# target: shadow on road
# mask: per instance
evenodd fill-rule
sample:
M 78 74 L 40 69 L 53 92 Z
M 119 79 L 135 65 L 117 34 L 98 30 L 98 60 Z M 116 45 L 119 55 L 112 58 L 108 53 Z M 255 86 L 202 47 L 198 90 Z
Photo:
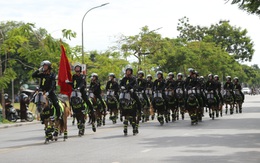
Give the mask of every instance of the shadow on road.
M 117 135 L 111 136 L 102 137 L 92 138 L 95 139 L 113 139 L 122 138 L 126 138 L 126 135 L 125 137 L 122 133 L 121 135 Z
M 236 152 L 233 154 L 228 155 L 220 156 L 211 155 L 211 153 L 209 150 L 209 154 L 207 151 L 207 156 L 203 155 L 195 156 L 189 156 L 189 152 L 187 152 L 187 156 L 176 156 L 170 157 L 164 160 L 161 161 L 164 162 L 177 162 L 186 163 L 195 162 L 198 160 L 201 162 L 220 163 L 220 162 L 231 163 L 237 162 L 246 163 L 246 162 L 251 163 L 259 163 L 259 158 L 260 152 L 253 151 L 245 152 Z M 203 151 L 204 153 L 205 155 L 205 151 Z
M 177 147 L 182 146 L 189 147 L 193 147 L 197 148 L 195 152 L 200 152 L 200 147 L 202 151 L 204 147 L 208 147 L 219 146 L 237 148 L 260 148 L 259 137 L 260 137 L 260 133 L 248 133 L 246 134 L 219 134 L 205 135 L 201 134 L 194 136 L 177 136 L 171 137 L 167 136 L 154 138 L 149 138 L 143 139 L 141 144 L 146 145 L 148 149 L 149 148 L 158 148 Z M 234 143 L 227 143 L 229 142 L 236 142 Z

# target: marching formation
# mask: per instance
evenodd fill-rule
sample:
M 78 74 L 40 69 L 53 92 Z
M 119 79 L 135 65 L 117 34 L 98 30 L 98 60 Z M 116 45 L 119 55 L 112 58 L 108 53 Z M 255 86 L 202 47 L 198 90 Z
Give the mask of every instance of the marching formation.
M 109 119 L 115 124 L 118 118 L 124 123 L 123 134 L 128 135 L 128 125 L 132 126 L 133 135 L 139 134 L 139 123 L 152 120 L 156 117 L 159 123 L 162 125 L 171 121 L 179 120 L 179 117 L 184 120 L 184 114 L 188 113 L 191 120 L 191 125 L 194 125 L 201 121 L 204 115 L 204 111 L 209 112 L 209 116 L 213 119 L 222 115 L 222 110 L 224 104 L 226 107 L 225 113 L 233 114 L 235 109 L 237 113 L 242 113 L 242 104 L 244 101 L 244 95 L 241 91 L 241 86 L 237 77 L 233 79 L 229 76 L 226 77 L 226 81 L 223 86 L 219 80 L 218 75 L 209 74 L 206 79 L 193 69 L 188 69 L 189 75 L 184 79 L 183 73 L 178 73 L 175 80 L 174 73 L 170 72 L 165 80 L 162 71 L 157 72 L 157 77 L 154 81 L 152 75 L 145 76 L 144 71 L 139 71 L 136 78 L 133 74 L 133 69 L 129 67 L 125 69 L 125 75 L 118 83 L 114 73 L 109 73 L 109 79 L 106 85 L 106 94 L 104 100 L 101 95 L 101 85 L 96 72 L 91 75 L 90 87 L 86 88 L 86 76 L 81 73 L 82 68 L 79 64 L 74 67 L 75 74 L 72 77 L 72 81 L 66 80 L 66 83 L 72 86 L 72 92 L 70 98 L 70 105 L 73 113 L 74 123 L 76 119 L 80 137 L 85 134 L 85 125 L 87 117 L 89 117 L 88 122 L 92 125 L 92 129 L 95 133 L 97 128 L 105 124 L 105 118 L 108 110 L 110 114 Z M 57 140 L 58 132 L 64 133 L 64 140 L 67 139 L 67 118 L 70 114 L 70 109 L 65 102 L 57 98 L 54 92 L 55 88 L 55 75 L 51 72 L 52 68 L 50 61 L 43 61 L 40 69 L 33 73 L 33 78 L 40 78 L 40 84 L 39 89 L 35 94 L 34 99 L 37 109 L 41 116 L 42 123 L 45 124 L 45 130 L 46 144 L 51 140 Z

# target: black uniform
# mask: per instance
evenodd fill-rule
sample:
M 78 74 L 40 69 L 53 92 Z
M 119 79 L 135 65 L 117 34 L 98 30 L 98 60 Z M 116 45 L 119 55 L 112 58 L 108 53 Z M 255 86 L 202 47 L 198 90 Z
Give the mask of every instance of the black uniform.
M 156 91 L 160 90 L 161 92 L 162 90 L 162 96 L 164 100 L 166 105 L 166 109 L 168 110 L 168 103 L 165 93 L 164 89 L 165 90 L 166 83 L 164 79 L 156 79 L 154 82 L 153 86 L 153 90 Z M 154 101 L 153 102 L 154 104 Z
M 225 83 L 224 86 L 224 90 L 230 90 L 231 95 L 232 95 L 234 100 L 235 100 L 235 96 L 233 91 L 234 87 L 233 83 L 230 81 L 229 81 Z
M 177 80 L 175 81 L 174 90 L 176 90 L 177 88 L 181 88 L 184 92 L 185 88 L 185 82 L 182 80 Z
M 186 90 L 188 90 L 192 88 L 197 86 L 197 82 L 198 82 L 197 78 L 189 76 L 186 78 L 185 85 Z
M 165 88 L 168 89 L 174 89 L 175 85 L 175 80 L 173 79 L 168 79 L 166 82 Z
M 205 90 L 203 90 L 205 86 L 205 82 L 204 84 L 199 78 L 196 78 L 197 82 L 196 83 L 196 87 L 195 85 L 196 89 L 196 93 L 197 95 L 196 96 L 199 101 L 199 105 L 203 107 L 204 105 L 205 107 L 205 101 L 206 103 L 204 93 L 203 91 Z
M 219 81 L 215 81 L 216 83 L 216 90 L 222 104 L 223 106 L 223 98 L 221 92 L 221 83 Z
M 206 90 L 209 91 L 216 91 L 217 87 L 216 83 L 214 83 L 216 82 L 212 80 L 208 80 L 206 83 Z
M 115 92 L 115 96 L 117 99 L 118 101 L 119 95 L 118 96 L 119 88 L 118 82 L 113 80 L 114 81 L 108 81 L 106 85 L 106 88 L 104 88 L 108 91 L 109 90 L 113 90 Z
M 101 96 L 101 90 L 100 85 L 101 87 L 99 80 L 94 80 L 96 81 L 92 80 L 90 84 L 90 90 L 92 90 L 94 95 L 99 99 L 104 109 L 106 108 L 106 106 Z
M 163 79 L 156 79 L 153 84 L 153 88 L 154 92 L 156 90 L 161 90 L 163 93 L 165 89 L 165 80 Z
M 215 81 L 213 80 L 209 80 L 207 81 L 205 86 L 207 91 L 213 91 L 215 98 L 216 96 L 217 104 L 219 104 L 219 100 L 216 90 L 217 90 L 217 86 Z
M 130 90 L 135 88 L 136 84 L 136 79 L 133 77 L 129 77 L 125 76 L 124 79 L 123 77 L 120 83 L 120 87 L 124 86 L 129 92 Z M 137 102 L 138 111 L 141 111 L 141 103 L 138 97 L 135 92 L 132 92 L 131 94 L 133 99 Z
M 47 94 L 47 91 L 49 95 L 48 96 L 49 98 L 52 102 L 56 110 L 56 116 L 59 117 L 61 116 L 60 107 L 59 102 L 58 104 L 58 99 L 55 93 L 54 92 L 56 88 L 56 84 L 55 77 L 56 77 L 54 73 L 47 74 L 47 73 L 40 72 L 39 70 L 36 70 L 32 75 L 33 78 L 38 78 L 42 79 L 40 81 L 39 90 L 45 91 Z
M 185 96 L 185 92 L 184 94 L 185 90 L 185 82 L 182 80 L 177 79 L 175 82 L 174 86 L 175 94 L 176 96 L 176 91 L 179 87 L 183 92 L 183 99 Z
M 143 96 L 146 101 L 148 107 L 150 107 L 150 104 L 147 96 L 145 92 L 147 85 L 147 80 L 145 79 L 138 78 L 137 81 L 137 90 L 140 92 L 142 92 Z
M 203 102 L 203 103 L 204 108 L 207 100 L 205 94 L 206 85 L 204 79 L 199 79 L 198 81 L 200 84 L 200 95 L 202 96 Z
M 243 103 L 244 101 L 244 95 L 241 90 L 242 90 L 242 88 L 240 84 L 238 83 L 234 83 L 234 89 L 238 89 L 243 99 Z
M 146 87 L 147 88 L 153 89 L 153 82 L 151 80 L 147 80 Z
M 231 90 L 233 93 L 234 86 L 232 82 L 226 82 L 224 85 L 224 89 L 226 90 L 227 89 Z
M 205 87 L 206 87 L 204 79 L 199 79 L 200 87 L 201 91 L 204 92 L 205 92 Z
M 81 74 L 80 75 L 74 74 L 72 77 L 72 82 L 67 83 L 71 85 L 72 85 L 73 89 L 79 89 L 82 95 L 82 97 L 84 101 L 88 106 L 91 111 L 93 108 L 93 107 L 89 100 L 88 99 L 85 88 L 86 88 L 86 76 Z
M 198 100 L 198 96 L 200 95 L 197 94 L 197 90 L 198 82 L 197 78 L 192 76 L 188 76 L 185 81 L 186 95 L 185 93 L 186 99 L 187 101 L 188 97 L 188 90 L 193 89 L 191 88 L 195 87 L 196 93 L 196 95 L 195 95 Z

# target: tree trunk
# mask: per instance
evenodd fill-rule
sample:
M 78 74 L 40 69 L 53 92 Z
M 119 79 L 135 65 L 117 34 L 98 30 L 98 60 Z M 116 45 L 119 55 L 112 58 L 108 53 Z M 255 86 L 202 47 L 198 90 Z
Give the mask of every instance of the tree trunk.
M 4 90 L 2 87 L 1 92 L 1 98 L 2 112 L 2 116 L 4 120 L 6 118 L 5 113 L 5 103 L 4 94 Z M 3 75 L 2 72 L 2 65 L 1 56 L 0 59 L 0 77 L 1 79 Z

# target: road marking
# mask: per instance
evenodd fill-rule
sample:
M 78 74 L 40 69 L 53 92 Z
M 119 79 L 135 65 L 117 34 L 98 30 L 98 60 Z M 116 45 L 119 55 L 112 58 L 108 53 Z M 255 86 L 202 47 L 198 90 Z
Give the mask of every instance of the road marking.
M 188 136 L 190 134 L 186 133 L 184 134 L 182 135 L 184 136 Z
M 0 154 L 3 153 L 16 152 L 14 151 L 26 149 L 29 147 L 17 147 L 15 148 L 6 148 L 0 149 Z
M 141 151 L 141 153 L 145 153 L 151 151 L 151 149 L 148 149 Z
M 111 162 L 114 163 L 121 163 L 119 162 L 115 161 L 117 162 Z

